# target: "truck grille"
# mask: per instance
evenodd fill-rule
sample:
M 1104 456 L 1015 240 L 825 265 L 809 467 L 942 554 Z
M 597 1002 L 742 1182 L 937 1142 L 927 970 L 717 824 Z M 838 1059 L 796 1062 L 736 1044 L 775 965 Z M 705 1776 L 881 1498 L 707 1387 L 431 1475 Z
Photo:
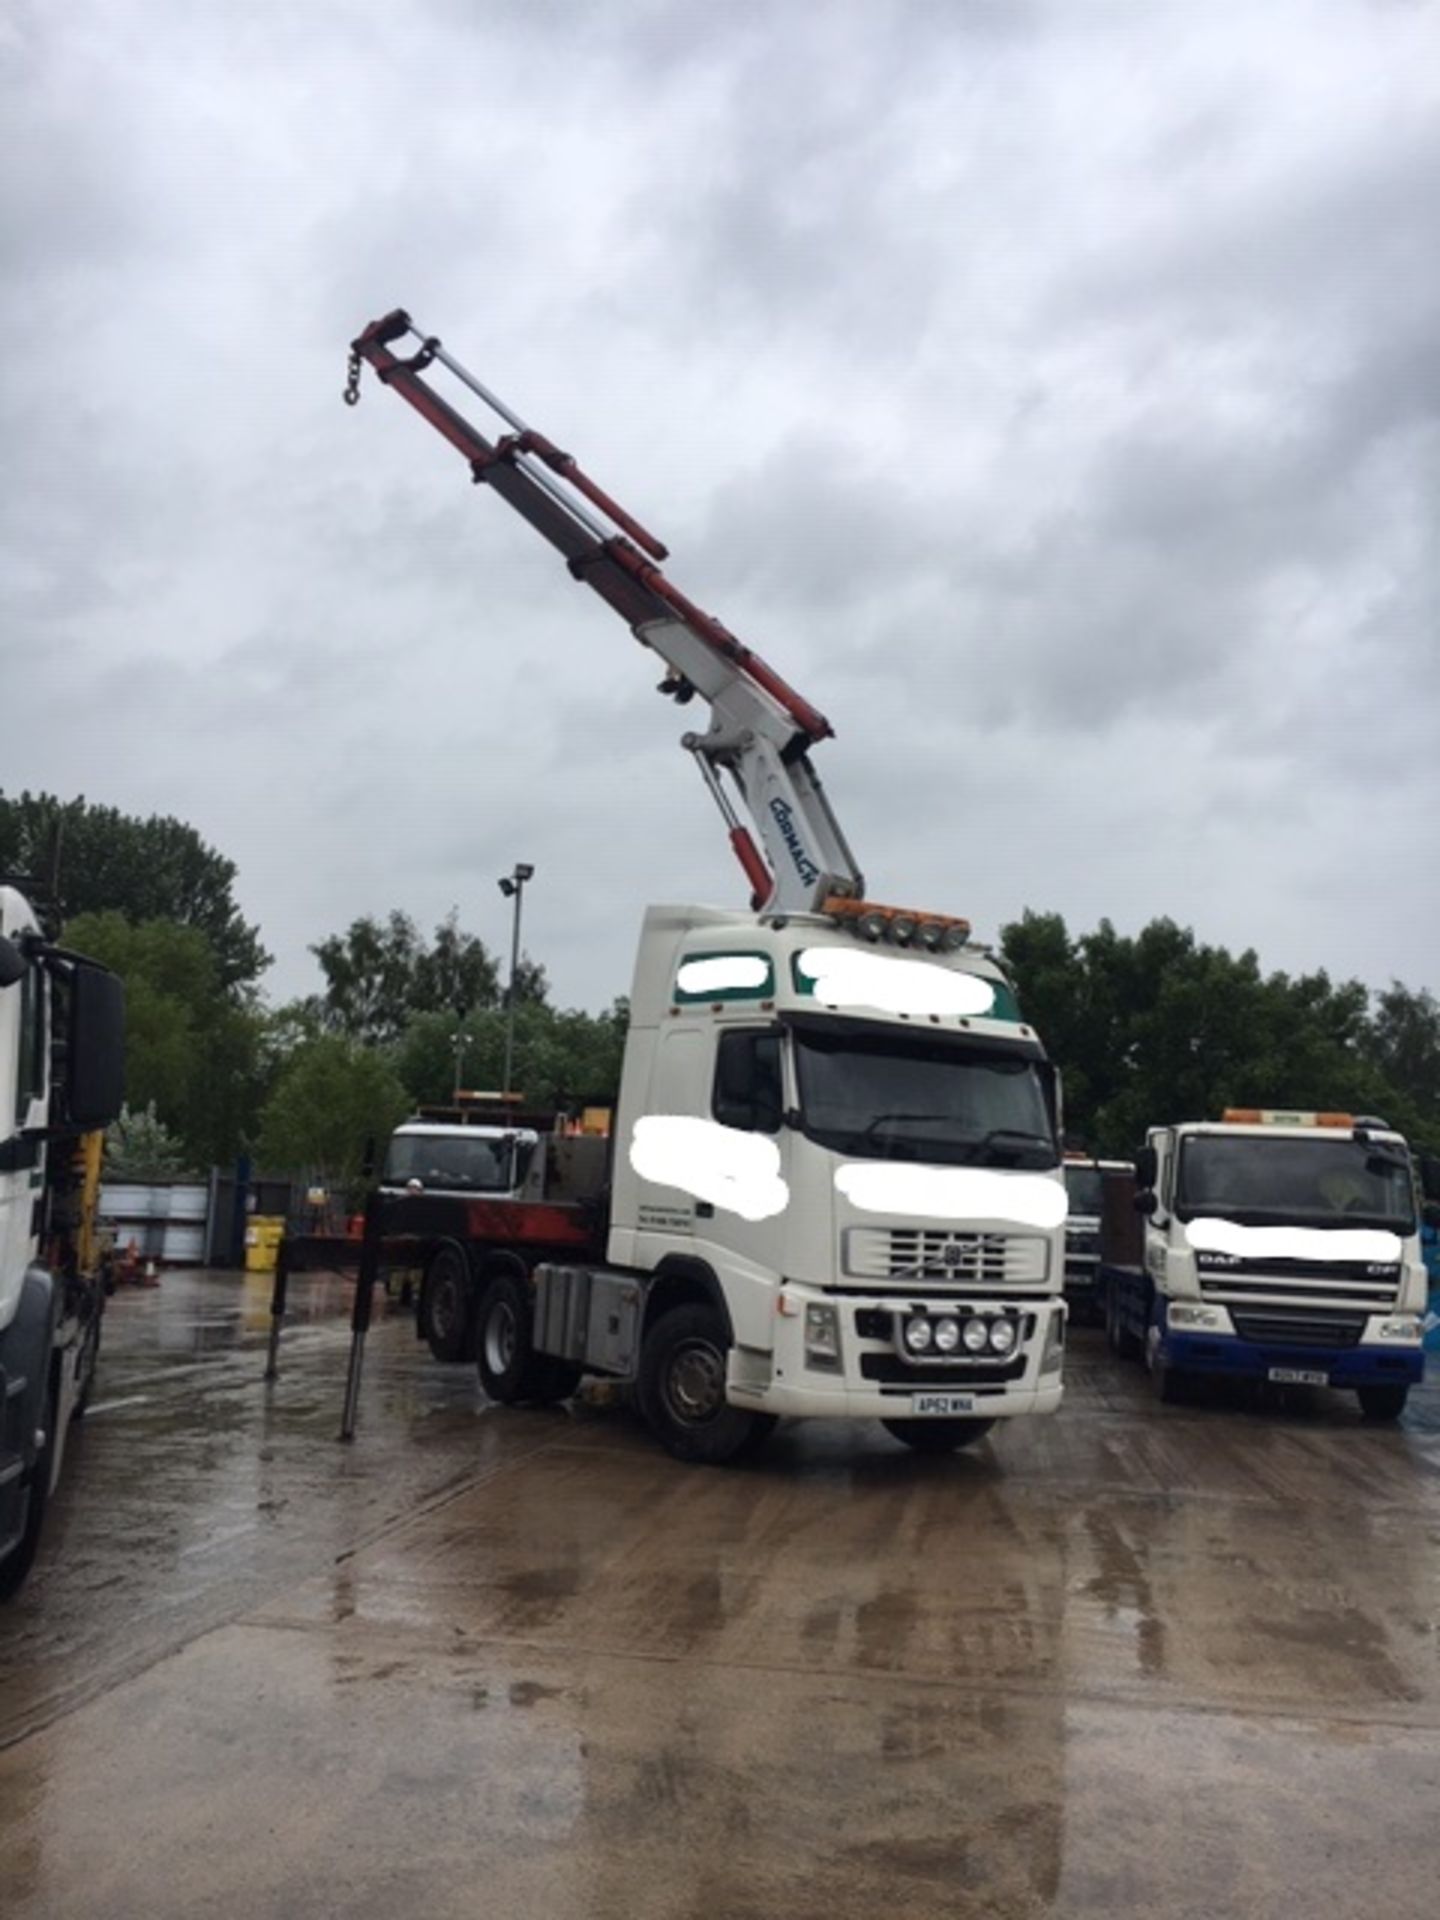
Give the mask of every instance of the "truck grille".
M 1348 1348 L 1358 1344 L 1363 1334 L 1367 1316 L 1362 1312 L 1305 1307 L 1279 1307 L 1266 1304 L 1263 1308 L 1231 1307 L 1231 1315 L 1238 1337 L 1254 1343 L 1271 1346 Z
M 1373 1312 L 1393 1311 L 1398 1289 L 1398 1276 L 1371 1277 L 1354 1273 L 1341 1277 L 1323 1276 L 1312 1271 L 1254 1273 L 1208 1272 L 1202 1269 L 1198 1277 L 1200 1292 L 1203 1298 L 1227 1305 L 1252 1303 L 1265 1308 L 1306 1304 L 1321 1307 L 1365 1308 Z
M 1044 1285 L 1048 1275 L 1049 1245 L 1043 1236 L 997 1233 L 983 1234 L 956 1232 L 946 1229 L 860 1227 L 848 1229 L 844 1235 L 843 1268 L 848 1276 L 882 1284 L 913 1284 L 923 1280 L 928 1287 L 951 1285 L 957 1288 Z

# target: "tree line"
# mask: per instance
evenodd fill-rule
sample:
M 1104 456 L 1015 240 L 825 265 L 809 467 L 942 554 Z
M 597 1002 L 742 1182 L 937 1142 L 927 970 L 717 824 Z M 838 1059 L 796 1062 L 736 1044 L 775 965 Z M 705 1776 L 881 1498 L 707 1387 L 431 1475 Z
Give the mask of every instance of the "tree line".
M 48 872 L 59 828 L 59 900 L 68 944 L 115 968 L 127 982 L 129 1122 L 116 1139 L 127 1171 L 201 1169 L 247 1151 L 272 1170 L 310 1170 L 336 1186 L 355 1180 L 363 1140 L 382 1136 L 415 1104 L 445 1102 L 456 1084 L 498 1089 L 503 1072 L 506 1007 L 501 961 L 452 915 L 426 936 L 403 911 L 361 918 L 311 947 L 323 983 L 317 993 L 271 1007 L 257 984 L 270 958 L 234 899 L 235 866 L 175 818 L 141 819 L 81 800 L 0 792 L 0 872 Z M 1028 912 L 1002 930 L 997 952 L 1014 979 L 1021 1006 L 1062 1071 L 1067 1135 L 1096 1153 L 1129 1155 L 1154 1123 L 1217 1116 L 1226 1105 L 1321 1108 L 1380 1114 L 1418 1143 L 1440 1144 L 1440 1006 L 1428 990 L 1263 970 L 1253 950 L 1236 955 L 1163 918 L 1125 936 L 1104 919 L 1092 932 L 1072 933 L 1058 914 Z M 600 1013 L 554 1007 L 543 968 L 525 956 L 516 977 L 516 1084 L 533 1103 L 611 1096 L 618 1086 L 627 1012 L 623 999 Z

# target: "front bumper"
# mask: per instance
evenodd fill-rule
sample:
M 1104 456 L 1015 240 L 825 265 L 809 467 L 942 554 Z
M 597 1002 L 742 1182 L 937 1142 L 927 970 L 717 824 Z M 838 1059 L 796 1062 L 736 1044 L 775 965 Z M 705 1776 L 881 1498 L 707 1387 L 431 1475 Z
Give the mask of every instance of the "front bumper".
M 1425 1373 L 1422 1347 L 1363 1345 L 1340 1349 L 1302 1345 L 1264 1344 L 1212 1332 L 1178 1332 L 1172 1329 L 1160 1336 L 1160 1354 L 1164 1363 L 1182 1371 L 1264 1379 L 1275 1369 L 1326 1374 L 1331 1387 L 1349 1389 L 1372 1386 L 1418 1384 Z
M 993 1294 L 968 1298 L 887 1295 L 839 1296 L 788 1284 L 782 1293 L 772 1353 L 732 1348 L 726 1392 L 733 1405 L 790 1417 L 908 1419 L 943 1415 L 992 1419 L 1056 1411 L 1063 1395 L 1061 1366 L 1066 1308 L 1056 1295 L 1016 1299 Z M 1014 1355 L 1002 1362 L 981 1363 L 968 1356 L 948 1364 L 932 1359 L 917 1367 L 900 1358 L 893 1335 L 881 1327 L 896 1315 L 917 1310 L 934 1314 L 973 1313 L 1018 1316 L 1024 1329 Z M 812 1302 L 836 1309 L 840 1328 L 839 1366 L 818 1367 L 805 1348 L 806 1306 Z M 926 1403 L 948 1395 L 962 1396 L 967 1404 L 944 1407 Z

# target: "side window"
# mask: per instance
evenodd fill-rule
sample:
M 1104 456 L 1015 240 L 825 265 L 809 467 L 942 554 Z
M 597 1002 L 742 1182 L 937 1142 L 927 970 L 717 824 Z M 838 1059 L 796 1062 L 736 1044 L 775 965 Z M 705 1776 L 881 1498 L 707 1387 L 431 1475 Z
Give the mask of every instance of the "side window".
M 31 1102 L 42 1095 L 45 1087 L 45 1049 L 46 1041 L 41 978 L 36 967 L 31 964 L 20 983 L 21 998 L 19 1043 L 17 1051 L 16 1120 L 18 1125 L 28 1120 Z
M 712 1102 L 713 1117 L 723 1125 L 743 1130 L 777 1134 L 782 1123 L 783 1099 L 780 1034 L 774 1031 L 732 1030 L 719 1034 Z

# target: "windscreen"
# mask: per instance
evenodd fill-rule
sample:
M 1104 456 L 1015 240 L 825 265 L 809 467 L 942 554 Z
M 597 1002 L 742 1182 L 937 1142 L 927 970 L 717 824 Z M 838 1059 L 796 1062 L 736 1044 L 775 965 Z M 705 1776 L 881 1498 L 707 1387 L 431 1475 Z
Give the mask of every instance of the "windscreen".
M 970 1045 L 928 1036 L 813 1028 L 796 1024 L 793 1029 L 802 1125 L 808 1138 L 851 1156 L 884 1160 L 1049 1168 L 1059 1161 L 1052 1111 L 1053 1074 L 1047 1062 L 1016 1050 Z
M 1376 1226 L 1406 1232 L 1414 1229 L 1413 1187 L 1408 1155 L 1394 1144 L 1361 1142 L 1351 1138 L 1313 1139 L 1204 1135 L 1186 1136 L 1181 1143 L 1175 1211 L 1184 1219 L 1204 1215 L 1257 1223 L 1278 1222 L 1327 1226 Z
M 402 1134 L 392 1137 L 386 1160 L 385 1185 L 403 1185 L 417 1179 L 428 1189 L 486 1192 L 506 1191 L 522 1182 L 530 1151 L 527 1143 L 512 1143 L 511 1139 L 473 1135 Z
M 1099 1218 L 1103 1207 L 1103 1176 L 1098 1168 L 1070 1165 L 1065 1167 L 1064 1174 L 1070 1214 Z

